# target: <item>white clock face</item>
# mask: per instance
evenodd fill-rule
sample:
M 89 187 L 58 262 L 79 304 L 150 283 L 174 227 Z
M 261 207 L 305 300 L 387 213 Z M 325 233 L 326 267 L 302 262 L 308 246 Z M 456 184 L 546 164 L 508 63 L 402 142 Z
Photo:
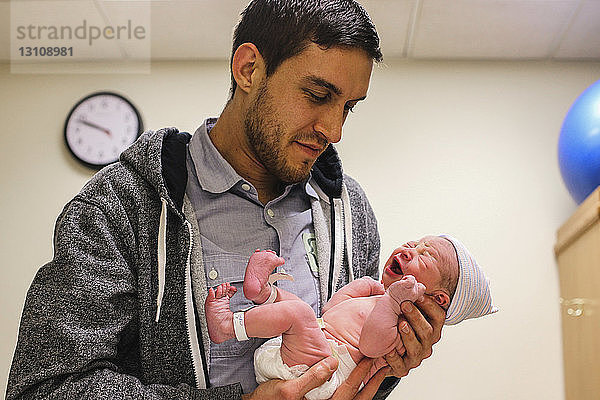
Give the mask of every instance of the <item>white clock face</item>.
M 135 109 L 128 101 L 118 95 L 107 93 L 100 93 L 84 99 L 73 109 L 67 121 L 65 129 L 65 136 L 67 144 L 74 155 L 82 161 L 93 166 L 103 166 L 118 160 L 120 154 L 136 140 L 140 132 L 141 122 Z

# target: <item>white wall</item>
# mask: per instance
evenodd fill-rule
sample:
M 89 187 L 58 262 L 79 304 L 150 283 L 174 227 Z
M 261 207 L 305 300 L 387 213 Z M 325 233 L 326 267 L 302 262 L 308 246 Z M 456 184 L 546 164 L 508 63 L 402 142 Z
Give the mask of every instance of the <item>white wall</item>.
M 562 184 L 556 160 L 556 146 L 561 123 L 571 103 L 584 89 L 600 77 L 600 63 L 405 62 L 393 60 L 375 70 L 368 99 L 349 117 L 340 149 L 346 171 L 358 179 L 367 191 L 379 220 L 383 260 L 398 243 L 429 233 L 450 232 L 463 240 L 482 263 L 493 283 L 493 298 L 502 311 L 493 316 L 444 329 L 442 341 L 434 347 L 434 355 L 402 381 L 392 398 L 427 399 L 437 395 L 452 399 L 563 399 L 562 364 L 557 272 L 552 250 L 556 230 L 576 207 Z M 75 164 L 63 143 L 62 130 L 66 114 L 77 100 L 95 90 L 115 90 L 129 97 L 140 108 L 147 129 L 173 125 L 192 132 L 206 116 L 218 114 L 226 99 L 228 84 L 227 62 L 186 63 L 154 63 L 150 75 L 108 74 L 86 75 L 11 75 L 8 66 L 0 65 L 1 100 L 0 169 L 0 252 L 4 260 L 0 283 L 0 391 L 4 391 L 25 292 L 38 267 L 51 258 L 53 224 L 61 208 L 91 175 L 91 171 Z

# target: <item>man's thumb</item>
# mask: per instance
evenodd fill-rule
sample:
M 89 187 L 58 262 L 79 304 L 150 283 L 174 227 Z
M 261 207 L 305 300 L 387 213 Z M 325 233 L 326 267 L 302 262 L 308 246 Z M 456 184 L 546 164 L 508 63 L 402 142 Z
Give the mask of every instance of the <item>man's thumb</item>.
M 309 370 L 297 379 L 298 388 L 302 397 L 311 390 L 325 383 L 332 375 L 338 367 L 338 360 L 331 356 L 329 356 L 311 367 Z

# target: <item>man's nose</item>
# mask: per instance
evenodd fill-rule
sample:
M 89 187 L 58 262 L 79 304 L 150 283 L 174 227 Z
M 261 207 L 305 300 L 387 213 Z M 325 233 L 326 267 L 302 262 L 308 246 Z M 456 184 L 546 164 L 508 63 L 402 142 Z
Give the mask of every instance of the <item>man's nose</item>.
M 340 141 L 342 136 L 342 128 L 344 121 L 344 114 L 336 110 L 332 109 L 320 117 L 315 124 L 314 129 L 318 132 L 322 134 L 329 143 L 336 143 Z

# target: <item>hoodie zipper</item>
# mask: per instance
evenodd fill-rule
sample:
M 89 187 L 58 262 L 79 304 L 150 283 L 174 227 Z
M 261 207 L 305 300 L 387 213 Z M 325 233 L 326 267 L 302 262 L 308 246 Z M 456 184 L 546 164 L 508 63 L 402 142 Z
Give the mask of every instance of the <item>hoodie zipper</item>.
M 188 348 L 192 357 L 192 366 L 194 374 L 194 386 L 201 389 L 206 387 L 206 381 L 205 377 L 208 376 L 205 363 L 202 362 L 196 327 L 195 314 L 192 297 L 191 282 L 191 258 L 193 246 L 193 234 L 191 224 L 183 217 L 183 222 L 187 229 L 189 240 L 189 245 L 186 259 L 185 274 L 185 325 L 188 338 Z M 157 308 L 155 322 L 159 323 L 166 276 L 165 272 L 166 268 L 166 257 L 167 251 L 166 247 L 167 215 L 167 200 L 161 197 L 161 212 L 159 225 L 158 244 L 158 290 L 156 302 Z
M 335 236 L 336 231 L 335 226 L 335 205 L 333 197 L 329 197 L 330 205 L 330 229 L 331 233 L 330 246 L 329 274 L 328 275 L 328 293 L 327 300 L 331 299 L 333 292 L 333 278 L 335 266 Z
M 186 315 L 186 327 L 188 335 L 188 343 L 189 349 L 192 355 L 192 360 L 195 382 L 195 386 L 200 389 L 207 387 L 205 377 L 208 376 L 207 366 L 202 361 L 195 320 L 195 312 L 192 298 L 191 283 L 191 257 L 193 245 L 193 234 L 191 225 L 189 221 L 185 220 L 185 224 L 187 228 L 189 237 L 189 245 L 186 263 L 185 280 Z

